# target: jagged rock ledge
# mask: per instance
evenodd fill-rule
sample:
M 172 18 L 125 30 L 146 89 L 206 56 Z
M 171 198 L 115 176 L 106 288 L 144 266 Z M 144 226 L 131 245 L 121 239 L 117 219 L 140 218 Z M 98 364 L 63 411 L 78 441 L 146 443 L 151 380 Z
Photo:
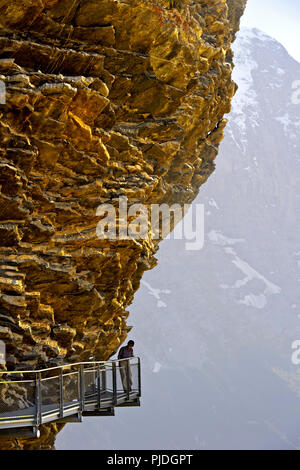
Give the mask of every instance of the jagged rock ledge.
M 214 162 L 226 122 L 223 115 L 229 112 L 236 85 L 231 80 L 232 64 L 231 43 L 235 35 L 246 0 L 186 0 L 181 10 L 171 8 L 167 0 L 24 0 L 21 4 L 3 0 L 0 4 L 0 78 L 6 85 L 6 103 L 0 106 L 0 241 L 0 338 L 7 343 L 7 369 L 28 369 L 88 359 L 92 355 L 99 360 L 108 359 L 125 339 L 130 328 L 127 324 L 128 308 L 145 270 L 153 268 L 156 263 L 154 255 L 158 248 L 157 240 L 139 241 L 110 241 L 97 238 L 95 228 L 97 223 L 96 208 L 101 203 L 117 203 L 119 196 L 127 196 L 129 203 L 190 203 L 214 169 Z M 57 429 L 55 425 L 47 425 L 37 447 L 52 447 Z M 33 448 L 31 441 L 14 440 L 5 442 L 7 447 Z M 13 399 L 2 393 L 3 404 Z

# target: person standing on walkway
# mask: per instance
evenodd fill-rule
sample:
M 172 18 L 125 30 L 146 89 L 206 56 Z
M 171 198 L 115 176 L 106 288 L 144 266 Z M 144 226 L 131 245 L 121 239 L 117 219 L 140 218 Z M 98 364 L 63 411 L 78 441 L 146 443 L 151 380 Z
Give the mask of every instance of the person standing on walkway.
M 120 348 L 118 355 L 119 364 L 119 368 L 124 392 L 131 391 L 132 383 L 132 375 L 130 367 L 130 361 L 125 359 L 129 358 L 134 357 L 133 348 L 134 344 L 133 340 L 128 341 L 128 342 L 126 346 Z

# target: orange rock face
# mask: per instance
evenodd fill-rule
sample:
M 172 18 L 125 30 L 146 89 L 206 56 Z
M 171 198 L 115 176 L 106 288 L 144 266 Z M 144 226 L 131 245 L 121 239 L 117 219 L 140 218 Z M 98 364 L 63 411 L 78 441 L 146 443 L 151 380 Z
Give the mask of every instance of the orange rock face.
M 26 0 L 20 3 L 0 0 L 0 80 L 5 86 L 5 100 L 0 107 L 0 337 L 7 345 L 7 369 L 26 369 L 86 360 L 92 355 L 98 360 L 107 360 L 120 346 L 128 334 L 127 311 L 144 271 L 154 267 L 158 241 L 150 237 L 146 240 L 101 240 L 96 236 L 97 208 L 102 203 L 117 204 L 119 196 L 126 196 L 129 204 L 142 203 L 147 207 L 154 203 L 190 203 L 214 169 L 214 160 L 217 154 L 235 86 L 231 79 L 232 65 L 231 45 L 246 1 L 224 0 L 186 0 L 180 10 L 171 7 L 168 0 L 74 0 Z M 49 425 L 36 444 L 14 440 L 19 447 L 52 447 L 57 429 L 54 425 Z M 5 405 L 5 394 L 0 397 Z

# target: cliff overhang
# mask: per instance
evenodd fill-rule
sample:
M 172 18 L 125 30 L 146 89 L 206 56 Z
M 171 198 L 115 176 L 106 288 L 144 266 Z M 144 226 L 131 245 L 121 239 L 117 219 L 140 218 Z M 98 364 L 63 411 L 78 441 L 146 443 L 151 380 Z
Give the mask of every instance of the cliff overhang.
M 158 240 L 100 240 L 96 234 L 96 208 L 103 203 L 117 204 L 120 196 L 126 196 L 130 203 L 155 204 L 192 203 L 202 185 L 214 170 L 217 153 L 236 86 L 231 79 L 232 65 L 231 47 L 246 0 L 185 0 L 181 9 L 172 8 L 168 0 L 25 0 L 21 3 L 2 0 L 0 4 L 0 80 L 5 86 L 5 102 L 0 107 L 0 244 L 0 339 L 5 341 L 7 349 L 7 368 L 21 370 L 90 359 L 105 360 L 115 353 L 131 328 L 127 324 L 128 308 L 145 270 L 154 268 Z M 54 437 L 53 426 L 46 429 L 41 445 L 49 446 Z M 3 403 L 14 398 L 1 395 Z

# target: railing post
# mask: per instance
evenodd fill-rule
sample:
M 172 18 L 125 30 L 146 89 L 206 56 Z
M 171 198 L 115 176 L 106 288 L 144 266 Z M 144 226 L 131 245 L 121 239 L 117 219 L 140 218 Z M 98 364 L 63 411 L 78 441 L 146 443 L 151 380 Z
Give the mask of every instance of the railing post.
M 100 411 L 101 407 L 101 389 L 100 372 L 100 368 L 98 364 L 97 367 L 97 402 L 98 408 Z
M 112 369 L 113 377 L 112 375 L 113 383 L 113 405 L 117 405 L 117 386 L 116 369 L 116 363 L 117 362 L 113 361 L 112 365 Z
M 40 424 L 42 424 L 41 402 L 41 373 L 38 373 L 37 372 L 35 382 L 36 380 L 36 425 L 38 428 Z
M 79 374 L 80 382 L 80 407 L 82 413 L 84 410 L 84 372 L 83 365 L 80 365 L 80 370 Z
M 63 387 L 63 369 L 61 369 L 59 378 L 59 382 L 60 400 L 60 417 L 63 418 L 64 412 L 64 404 Z
M 106 391 L 106 365 L 103 363 L 102 367 L 104 368 L 102 372 L 101 371 L 102 379 L 102 389 L 105 393 Z
M 128 358 L 125 362 L 126 368 L 125 366 L 126 374 L 126 384 L 127 388 L 126 395 L 127 393 L 127 398 L 129 401 L 130 393 L 130 380 L 129 373 L 130 369 L 129 360 Z
M 138 396 L 141 397 L 141 370 L 140 359 L 138 356 Z
M 77 392 L 78 402 L 80 406 L 81 387 L 80 389 L 80 371 L 78 368 L 77 373 Z

